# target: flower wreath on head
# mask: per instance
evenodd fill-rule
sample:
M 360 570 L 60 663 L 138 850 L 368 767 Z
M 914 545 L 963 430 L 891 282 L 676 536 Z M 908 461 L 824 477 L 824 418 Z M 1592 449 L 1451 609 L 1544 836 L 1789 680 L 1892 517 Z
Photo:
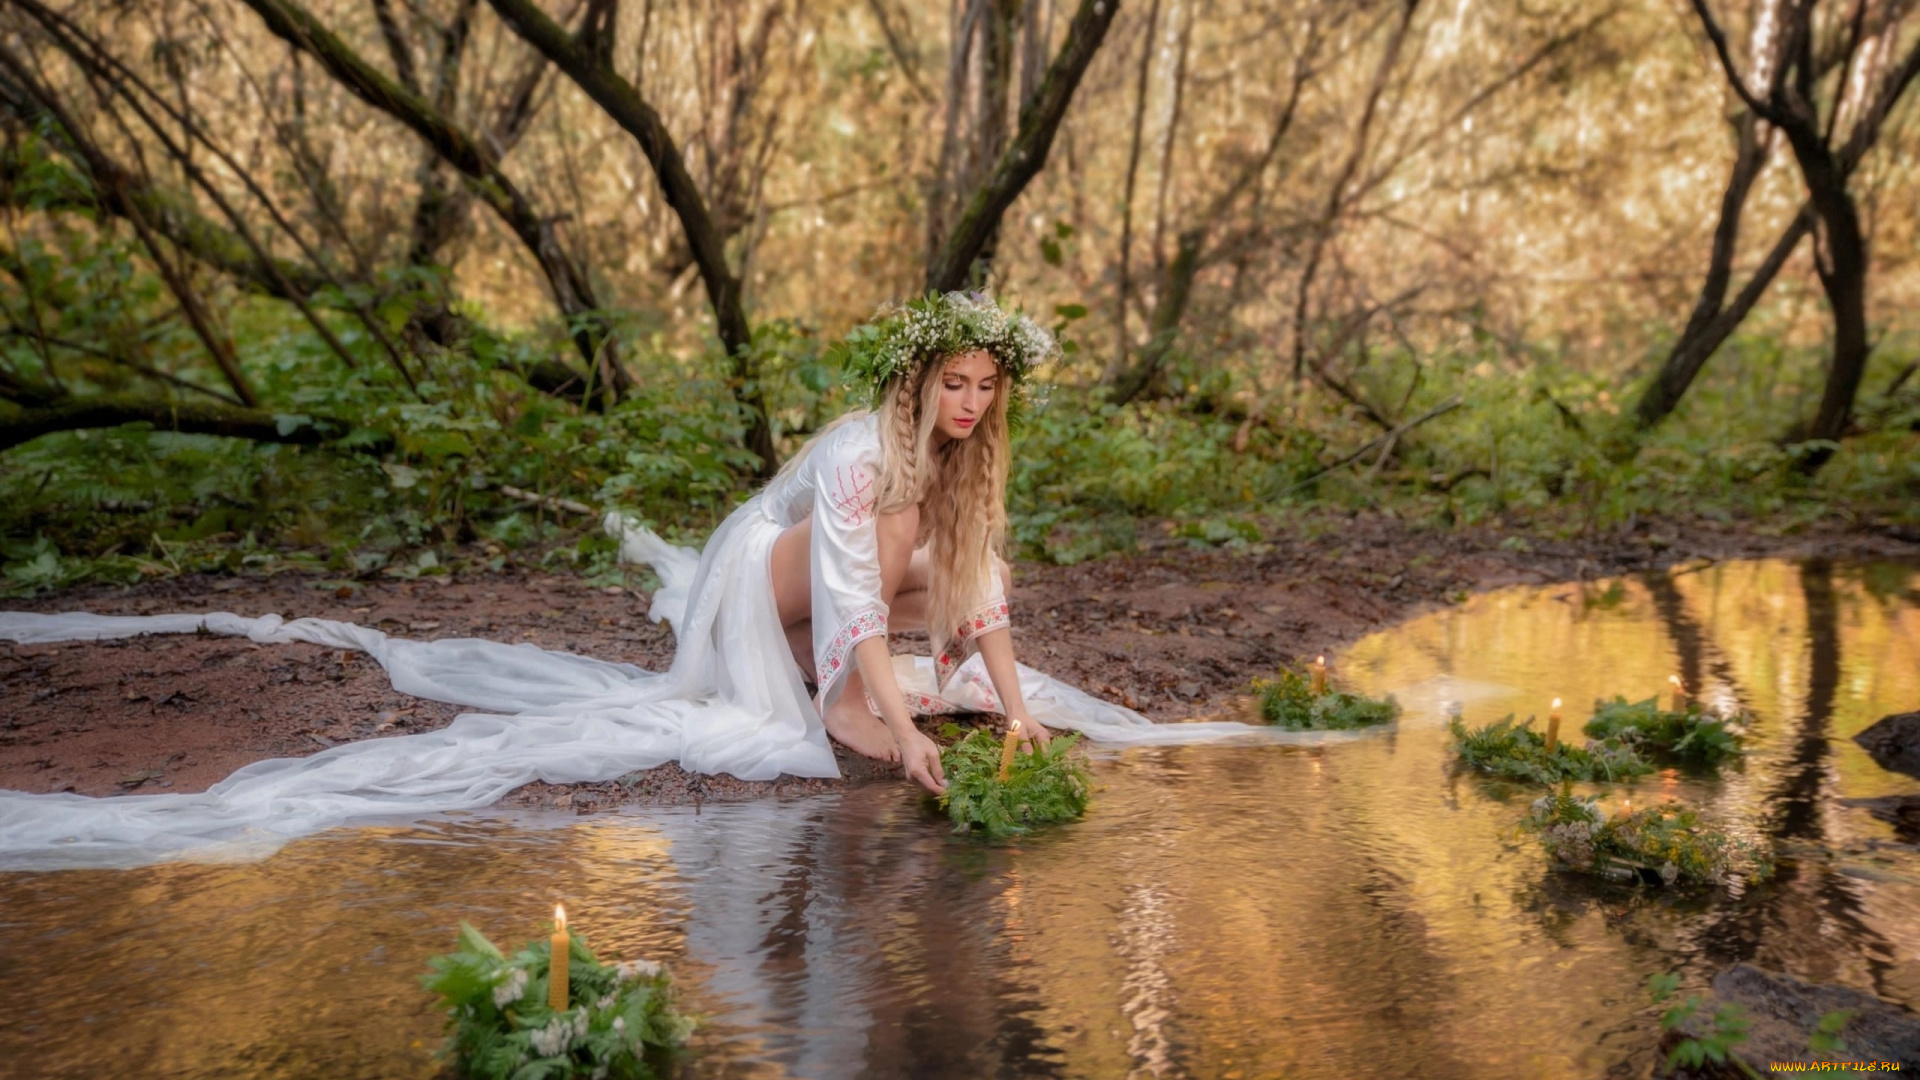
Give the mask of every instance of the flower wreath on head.
M 1004 311 L 993 299 L 981 293 L 932 293 L 851 330 L 828 354 L 841 366 L 851 384 L 864 390 L 871 407 L 878 408 L 883 390 L 895 376 L 910 374 L 927 361 L 977 350 L 987 351 L 1009 378 L 1009 423 L 1023 411 L 1026 396 L 1023 387 L 1034 365 L 1053 355 L 1057 348 L 1052 336 L 1024 314 Z

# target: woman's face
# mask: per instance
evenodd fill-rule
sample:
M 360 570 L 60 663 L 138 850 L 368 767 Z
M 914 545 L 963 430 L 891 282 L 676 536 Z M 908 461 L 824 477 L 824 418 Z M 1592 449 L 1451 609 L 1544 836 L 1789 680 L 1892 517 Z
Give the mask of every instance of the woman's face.
M 951 357 L 941 373 L 935 429 L 949 439 L 967 439 L 991 410 L 1001 377 L 1000 371 L 989 353 L 982 349 Z

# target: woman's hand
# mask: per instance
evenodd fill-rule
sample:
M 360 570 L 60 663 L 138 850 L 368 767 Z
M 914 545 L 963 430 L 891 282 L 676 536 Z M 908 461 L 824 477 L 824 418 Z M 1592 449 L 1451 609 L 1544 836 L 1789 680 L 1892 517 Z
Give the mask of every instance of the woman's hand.
M 907 777 L 921 785 L 935 795 L 944 794 L 946 787 L 939 748 L 931 739 L 916 729 L 911 728 L 903 733 L 896 733 L 896 740 L 899 745 L 901 760 L 905 767 Z
M 1019 723 L 1019 742 L 1027 747 L 1030 752 L 1037 752 L 1049 743 L 1051 736 L 1046 727 L 1023 713 L 1018 715 L 1009 714 L 1009 723 Z

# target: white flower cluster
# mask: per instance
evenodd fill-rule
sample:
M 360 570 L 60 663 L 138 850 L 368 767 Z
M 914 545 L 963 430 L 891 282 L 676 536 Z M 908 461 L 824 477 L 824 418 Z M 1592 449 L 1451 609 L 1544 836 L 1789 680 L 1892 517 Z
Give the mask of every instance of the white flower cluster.
M 1051 335 L 1026 316 L 1005 312 L 995 301 L 982 295 L 952 292 L 912 302 L 893 314 L 850 333 L 842 346 L 846 369 L 877 390 L 929 358 L 985 348 L 1011 376 L 1015 385 L 1024 382 L 1031 368 L 1052 354 L 1056 347 Z
M 528 981 L 528 974 L 524 968 L 515 967 L 510 969 L 505 969 L 495 977 L 499 980 L 492 990 L 492 999 L 496 1007 L 502 1009 L 523 997 Z
M 636 979 L 652 979 L 659 975 L 664 968 L 660 963 L 643 959 L 620 961 L 615 968 L 617 976 L 623 981 L 632 981 Z
M 565 1052 L 587 1035 L 588 1017 L 586 1009 L 576 1009 L 556 1015 L 544 1028 L 530 1033 L 530 1039 L 535 1050 L 541 1057 L 552 1057 Z

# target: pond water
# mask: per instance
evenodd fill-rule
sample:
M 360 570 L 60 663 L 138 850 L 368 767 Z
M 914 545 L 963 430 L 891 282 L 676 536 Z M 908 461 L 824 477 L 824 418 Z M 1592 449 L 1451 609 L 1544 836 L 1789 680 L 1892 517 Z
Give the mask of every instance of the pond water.
M 431 1077 L 441 1020 L 415 979 L 464 918 L 506 945 L 537 935 L 556 898 L 601 956 L 667 959 L 703 1025 L 679 1076 L 1594 1077 L 1647 1075 L 1658 1029 L 1643 986 L 1649 973 L 1675 970 L 1692 986 L 1740 959 L 1920 1006 L 1920 853 L 1848 799 L 1920 792 L 1920 782 L 1881 770 L 1849 737 L 1885 713 L 1920 707 L 1920 567 L 1750 562 L 1655 578 L 1496 591 L 1364 640 L 1339 658 L 1335 676 L 1368 691 L 1396 691 L 1408 710 L 1395 729 L 1308 746 L 1212 745 L 1098 755 L 1096 801 L 1086 821 L 997 848 L 952 837 L 902 784 L 789 801 L 596 814 L 501 812 L 324 832 L 253 863 L 0 874 L 0 1067 L 13 1077 Z M 1676 671 L 1713 700 L 1755 715 L 1753 753 L 1717 780 L 1657 775 L 1607 797 L 1685 796 L 1730 829 L 1775 843 L 1780 872 L 1760 886 L 1689 899 L 1596 884 L 1558 872 L 1514 828 L 1531 794 L 1451 773 L 1443 718 L 1457 707 L 1471 724 L 1616 693 L 1650 697 Z

